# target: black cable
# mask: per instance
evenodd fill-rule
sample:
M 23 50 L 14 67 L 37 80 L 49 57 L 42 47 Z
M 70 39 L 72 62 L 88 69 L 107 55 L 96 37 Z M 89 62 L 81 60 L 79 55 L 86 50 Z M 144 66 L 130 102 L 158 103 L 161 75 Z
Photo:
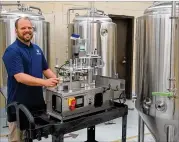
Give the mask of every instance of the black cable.
M 119 98 L 119 103 L 124 104 L 126 102 L 125 91 L 122 91 L 119 96 L 119 97 L 113 100 L 118 100 Z M 123 102 L 120 101 L 123 100 Z
M 107 91 L 111 89 L 110 86 L 108 88 L 104 87 L 102 88 L 104 89 L 103 94 Z
M 69 61 L 66 61 L 66 63 L 62 65 L 58 68 L 56 68 L 58 72 L 59 75 L 61 76 L 65 76 L 64 73 L 65 72 L 61 73 L 61 70 L 64 70 L 62 71 L 67 70 L 63 68 L 65 65 L 69 64 Z M 66 74 L 66 76 L 67 76 L 67 75 Z
M 123 92 L 119 95 L 119 99 L 120 103 L 122 102 L 120 100 L 123 99 L 123 104 L 126 102 L 125 91 L 121 91 Z

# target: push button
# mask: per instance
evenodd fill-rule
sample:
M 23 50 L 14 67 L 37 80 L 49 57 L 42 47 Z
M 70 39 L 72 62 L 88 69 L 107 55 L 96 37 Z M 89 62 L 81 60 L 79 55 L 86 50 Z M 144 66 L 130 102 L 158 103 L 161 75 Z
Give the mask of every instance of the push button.
M 69 109 L 73 111 L 74 110 L 75 110 L 76 103 L 76 99 L 74 98 L 70 98 L 69 97 L 68 102 Z

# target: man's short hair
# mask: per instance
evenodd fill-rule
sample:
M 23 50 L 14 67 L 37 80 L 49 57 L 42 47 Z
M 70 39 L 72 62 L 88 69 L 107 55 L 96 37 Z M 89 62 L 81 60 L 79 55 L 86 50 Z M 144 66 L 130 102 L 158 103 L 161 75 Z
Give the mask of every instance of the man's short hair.
M 15 27 L 17 30 L 18 26 L 18 22 L 21 18 L 22 19 L 28 20 L 32 23 L 30 19 L 28 18 L 30 17 L 22 17 L 18 18 L 15 22 Z

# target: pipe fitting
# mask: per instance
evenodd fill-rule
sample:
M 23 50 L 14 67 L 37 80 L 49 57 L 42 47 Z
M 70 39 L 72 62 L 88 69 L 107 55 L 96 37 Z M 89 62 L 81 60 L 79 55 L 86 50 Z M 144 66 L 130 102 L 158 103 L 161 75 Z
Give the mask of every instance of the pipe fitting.
M 144 98 L 143 104 L 143 108 L 147 110 L 149 110 L 150 106 L 151 106 L 152 102 L 150 98 L 146 98 L 145 100 Z
M 162 101 L 157 101 L 155 105 L 155 106 L 158 111 L 162 111 L 162 112 L 166 111 L 167 107 L 166 103 Z

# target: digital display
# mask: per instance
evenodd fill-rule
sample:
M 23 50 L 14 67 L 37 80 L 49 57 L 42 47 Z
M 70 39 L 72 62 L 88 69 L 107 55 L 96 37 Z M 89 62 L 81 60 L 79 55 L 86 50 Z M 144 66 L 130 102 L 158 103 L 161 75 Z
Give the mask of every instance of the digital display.
M 78 105 L 83 103 L 83 99 L 82 98 L 78 98 L 77 100 L 76 98 L 76 104 Z
M 85 106 L 84 105 L 84 96 L 77 96 L 76 98 L 75 96 L 76 102 L 76 106 L 75 107 L 77 108 Z

